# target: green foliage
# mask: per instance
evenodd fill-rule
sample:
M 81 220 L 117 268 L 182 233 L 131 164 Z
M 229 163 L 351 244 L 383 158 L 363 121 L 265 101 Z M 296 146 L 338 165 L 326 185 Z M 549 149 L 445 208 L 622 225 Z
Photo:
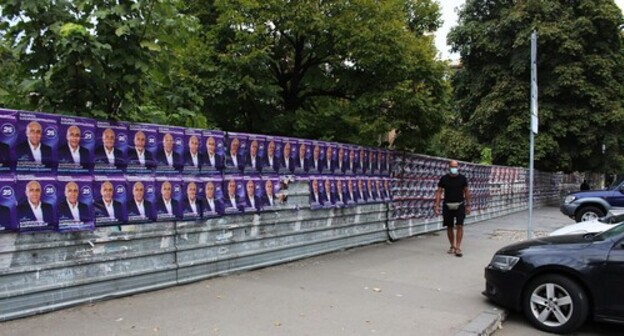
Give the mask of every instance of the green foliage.
M 385 132 L 396 128 L 400 135 L 397 144 L 404 148 L 422 148 L 442 124 L 441 111 L 447 107 L 448 88 L 444 80 L 446 65 L 434 60 L 435 52 L 431 37 L 424 34 L 439 26 L 439 8 L 432 1 L 324 1 L 320 2 L 269 0 L 235 1 L 189 1 L 185 14 L 196 13 L 203 26 L 205 47 L 185 67 L 198 76 L 198 84 L 202 89 L 205 115 L 221 128 L 246 131 L 338 140 L 377 145 Z
M 455 96 L 458 108 L 471 133 L 482 143 L 492 148 L 493 163 L 526 167 L 529 158 L 530 36 L 532 30 L 537 29 L 538 37 L 539 114 L 540 122 L 535 151 L 536 168 L 543 170 L 586 171 L 599 169 L 605 162 L 601 151 L 602 143 L 606 144 L 610 162 L 620 165 L 613 170 L 622 170 L 620 154 L 624 139 L 623 125 L 624 69 L 624 58 L 621 29 L 624 22 L 621 11 L 612 0 L 532 0 L 522 1 L 500 0 L 468 0 L 460 12 L 460 24 L 448 35 L 453 48 L 461 53 L 462 67 L 454 77 Z

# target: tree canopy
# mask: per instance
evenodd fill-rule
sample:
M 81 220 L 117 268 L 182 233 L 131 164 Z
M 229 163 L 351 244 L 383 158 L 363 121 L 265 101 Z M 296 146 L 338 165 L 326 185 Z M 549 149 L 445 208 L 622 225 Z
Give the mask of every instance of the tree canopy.
M 145 121 L 334 140 L 376 145 L 388 130 L 398 131 L 397 144 L 404 148 L 423 148 L 443 124 L 450 91 L 446 81 L 446 65 L 437 60 L 431 33 L 440 25 L 438 4 L 431 0 L 348 0 L 289 1 L 283 0 L 188 1 L 174 0 L 146 0 L 124 1 L 109 0 L 17 1 L 0 0 L 1 73 L 7 75 L 7 81 L 0 85 L 0 103 L 8 107 L 33 109 L 110 119 Z
M 529 148 L 530 50 L 530 34 L 534 28 L 538 34 L 539 130 L 536 140 L 535 160 L 537 169 L 570 171 L 603 170 L 622 171 L 624 161 L 620 153 L 623 146 L 624 53 L 621 28 L 624 23 L 621 11 L 612 0 L 468 0 L 459 12 L 459 23 L 447 37 L 455 50 L 460 52 L 462 66 L 453 79 L 456 108 L 466 129 L 482 144 L 491 146 L 494 164 L 527 165 Z M 602 144 L 606 146 L 606 155 L 602 154 Z

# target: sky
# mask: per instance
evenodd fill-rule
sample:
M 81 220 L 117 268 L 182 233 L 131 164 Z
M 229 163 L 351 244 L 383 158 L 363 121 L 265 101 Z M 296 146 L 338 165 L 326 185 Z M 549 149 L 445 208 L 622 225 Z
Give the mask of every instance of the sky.
M 437 48 L 440 53 L 441 59 L 445 60 L 449 59 L 454 60 L 459 60 L 459 54 L 451 54 L 449 48 L 446 44 L 446 37 L 451 28 L 457 24 L 457 16 L 456 9 L 462 5 L 466 0 L 437 0 L 440 4 L 442 11 L 442 19 L 444 22 L 442 27 L 437 31 L 435 40 Z M 624 0 L 615 0 L 616 4 L 624 11 Z

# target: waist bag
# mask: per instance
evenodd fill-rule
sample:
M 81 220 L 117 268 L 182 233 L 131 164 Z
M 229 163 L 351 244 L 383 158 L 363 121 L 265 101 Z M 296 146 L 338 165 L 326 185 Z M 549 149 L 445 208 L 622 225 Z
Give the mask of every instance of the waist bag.
M 463 203 L 464 202 L 448 202 L 450 203 L 445 203 L 446 207 L 450 210 L 458 210 L 459 208 Z

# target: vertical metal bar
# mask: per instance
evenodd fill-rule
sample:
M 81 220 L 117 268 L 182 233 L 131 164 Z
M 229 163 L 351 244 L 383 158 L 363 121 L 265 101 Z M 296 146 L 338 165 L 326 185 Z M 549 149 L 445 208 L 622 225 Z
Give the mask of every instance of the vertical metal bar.
M 531 119 L 530 142 L 530 153 L 529 176 L 529 197 L 528 204 L 529 210 L 527 234 L 527 239 L 531 239 L 532 235 L 533 196 L 534 172 L 534 137 L 538 130 L 538 111 L 537 98 L 538 94 L 537 81 L 537 66 L 536 62 L 537 54 L 537 34 L 535 30 L 531 33 Z

